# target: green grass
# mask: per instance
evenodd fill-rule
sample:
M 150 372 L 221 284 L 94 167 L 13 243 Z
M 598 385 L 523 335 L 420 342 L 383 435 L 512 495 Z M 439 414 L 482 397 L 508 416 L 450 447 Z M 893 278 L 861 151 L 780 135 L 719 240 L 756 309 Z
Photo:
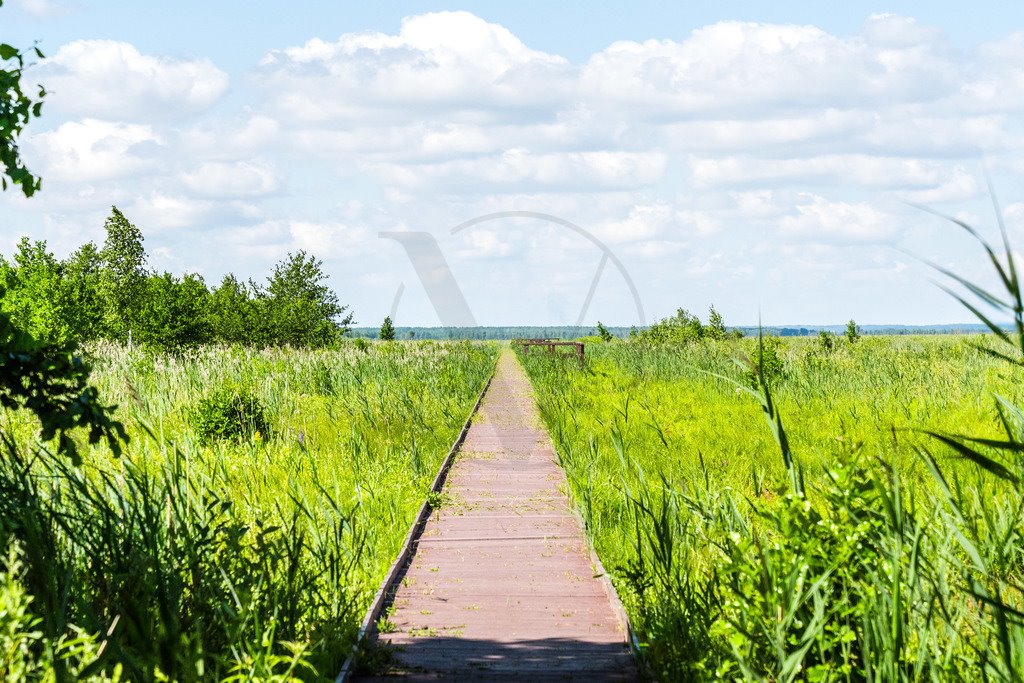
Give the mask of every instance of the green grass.
M 542 354 L 521 355 L 597 552 L 614 579 L 642 642 L 650 668 L 664 680 L 701 680 L 716 677 L 775 680 L 843 680 L 964 679 L 1017 680 L 1024 664 L 1021 513 L 1024 495 L 916 429 L 1002 439 L 1022 425 L 1000 421 L 992 394 L 1020 404 L 1022 371 L 975 349 L 979 337 L 872 337 L 828 351 L 816 340 L 795 340 L 781 345 L 782 374 L 771 382 L 771 393 L 733 359 L 757 357 L 756 340 L 653 346 L 631 343 L 590 344 L 586 369 Z M 760 403 L 769 394 L 798 467 L 789 472 Z
M 358 623 L 399 548 L 441 462 L 458 433 L 495 361 L 496 345 L 424 342 L 379 344 L 318 351 L 208 348 L 173 356 L 108 346 L 92 350 L 97 369 L 93 378 L 105 400 L 119 404 L 118 417 L 127 425 L 131 441 L 119 459 L 101 447 L 83 448 L 86 464 L 77 469 L 34 442 L 29 417 L 12 412 L 0 416 L 6 447 L 0 470 L 0 541 L 11 553 L 0 579 L 18 584 L 0 597 L 13 605 L 0 620 L 18 649 L 22 669 L 0 667 L 0 674 L 40 667 L 60 677 L 107 678 L 121 670 L 131 680 L 333 678 L 350 650 Z M 266 427 L 219 440 L 201 433 L 196 407 L 225 388 L 241 390 L 264 408 Z M 86 645 L 61 648 L 57 645 L 80 631 Z

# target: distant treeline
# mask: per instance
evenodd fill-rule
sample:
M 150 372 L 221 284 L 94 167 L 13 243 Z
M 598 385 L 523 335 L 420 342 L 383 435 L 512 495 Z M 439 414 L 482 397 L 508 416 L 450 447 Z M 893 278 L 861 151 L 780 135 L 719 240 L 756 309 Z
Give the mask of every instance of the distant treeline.
M 858 330 L 862 333 L 868 335 L 910 335 L 986 333 L 990 331 L 986 326 L 979 324 L 951 324 L 947 325 L 858 325 Z M 846 329 L 846 325 L 826 325 L 822 326 L 796 326 L 790 327 L 766 326 L 762 329 L 764 333 L 785 337 L 808 336 L 815 336 L 822 332 L 828 332 L 840 334 Z M 752 326 L 733 327 L 745 336 L 757 336 L 759 328 Z
M 460 339 L 489 340 L 507 340 L 517 338 L 572 339 L 597 335 L 597 328 L 584 326 L 489 326 L 467 327 L 407 327 L 395 326 L 395 339 L 426 339 L 437 340 Z M 379 335 L 380 327 L 353 327 L 348 336 L 377 339 Z M 615 336 L 624 337 L 629 335 L 631 327 L 609 327 L 608 330 Z
M 437 327 L 396 326 L 395 339 L 427 339 L 440 340 L 457 339 L 506 340 L 518 338 L 571 339 L 599 336 L 597 326 L 549 326 L 543 327 L 515 326 Z M 865 335 L 909 335 L 986 333 L 989 329 L 982 325 L 961 324 L 954 325 L 903 326 L 899 325 L 869 325 L 857 327 Z M 800 326 L 788 327 L 764 326 L 763 334 L 785 337 L 816 336 L 823 331 L 842 334 L 846 328 L 845 324 L 822 326 Z M 606 330 L 614 337 L 627 338 L 633 333 L 640 333 L 650 327 L 637 327 L 607 326 Z M 379 334 L 379 327 L 353 327 L 348 336 L 377 339 Z M 756 337 L 758 333 L 756 326 L 727 327 L 728 333 Z
M 264 345 L 323 346 L 334 342 L 346 332 L 352 318 L 326 284 L 321 261 L 302 251 L 291 253 L 276 265 L 264 285 L 227 274 L 217 286 L 209 288 L 201 277 L 190 273 L 181 277 L 148 269 L 142 232 L 115 207 L 105 223 L 106 238 L 102 248 L 89 241 L 63 261 L 48 251 L 46 243 L 23 238 L 11 260 L 0 254 L 0 307 L 14 323 L 40 341 L 58 343 L 104 339 L 172 348 L 219 342 Z

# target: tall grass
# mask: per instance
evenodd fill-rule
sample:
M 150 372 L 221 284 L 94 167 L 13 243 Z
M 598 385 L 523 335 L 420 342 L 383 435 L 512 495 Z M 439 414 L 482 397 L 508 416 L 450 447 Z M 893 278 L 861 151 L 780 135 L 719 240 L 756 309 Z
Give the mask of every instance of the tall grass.
M 670 348 L 614 343 L 588 348 L 588 367 L 583 371 L 539 354 L 523 356 L 579 506 L 605 566 L 609 567 L 639 634 L 650 671 L 663 680 L 968 680 L 1019 681 L 1024 671 L 1024 487 L 1021 483 L 1024 417 L 1020 387 L 1024 331 L 1019 284 L 1006 255 L 1001 260 L 990 250 L 1008 293 L 1000 299 L 962 280 L 969 293 L 1015 317 L 1015 330 L 982 337 L 872 338 L 836 345 L 801 340 L 781 347 L 782 374 L 771 378 L 762 373 L 757 340 L 744 340 L 745 348 L 709 343 Z M 734 357 L 754 359 L 748 368 L 737 368 Z
M 0 563 L 0 585 L 11 586 L 0 598 L 13 606 L 0 614 L 0 643 L 18 654 L 0 666 L 0 675 L 37 669 L 58 680 L 125 677 L 131 680 L 256 680 L 333 678 L 351 646 L 358 622 L 424 497 L 434 471 L 458 432 L 495 359 L 493 345 L 405 343 L 326 351 L 253 351 L 212 347 L 176 356 L 112 347 L 94 349 L 100 395 L 120 403 L 119 417 L 128 425 L 131 439 L 120 459 L 100 447 L 88 450 L 83 467 L 75 467 L 32 439 L 29 422 L 16 412 L 2 416 L 3 456 L 0 460 L 0 543 L 8 560 Z M 197 432 L 195 412 L 202 398 L 225 387 L 243 387 L 265 406 L 270 430 L 210 442 Z

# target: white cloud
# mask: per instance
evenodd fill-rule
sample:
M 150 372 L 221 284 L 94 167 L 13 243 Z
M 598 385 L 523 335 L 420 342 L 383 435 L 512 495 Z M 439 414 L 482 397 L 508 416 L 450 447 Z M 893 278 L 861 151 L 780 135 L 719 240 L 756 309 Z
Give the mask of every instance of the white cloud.
M 913 41 L 896 46 L 882 34 L 892 34 L 892 24 L 905 24 L 901 17 L 878 17 L 870 21 L 866 34 L 842 39 L 813 26 L 723 22 L 697 29 L 684 41 L 618 42 L 592 57 L 583 68 L 580 85 L 588 95 L 612 108 L 627 109 L 631 115 L 655 119 L 676 120 L 711 114 L 728 117 L 743 112 L 746 118 L 772 117 L 781 112 L 824 107 L 856 108 L 933 100 L 955 92 L 959 70 L 942 43 Z
M 270 52 L 261 61 L 259 78 L 275 96 L 269 104 L 287 118 L 307 122 L 350 121 L 390 115 L 396 118 L 407 118 L 410 112 L 397 109 L 416 105 L 417 119 L 432 111 L 490 111 L 492 116 L 504 117 L 564 97 L 563 87 L 572 83 L 565 78 L 573 72 L 566 59 L 529 49 L 506 28 L 487 22 L 467 12 L 439 12 L 406 18 L 397 36 L 373 32 L 345 34 L 332 43 L 315 38 L 300 46 Z
M 810 200 L 797 206 L 795 214 L 782 219 L 781 226 L 783 233 L 791 237 L 799 237 L 814 242 L 884 242 L 890 240 L 896 233 L 897 224 L 894 216 L 887 214 L 864 202 L 854 203 L 830 200 L 820 196 L 815 195 L 805 198 Z
M 600 238 L 611 244 L 647 242 L 661 236 L 674 225 L 676 216 L 672 206 L 665 202 L 658 202 L 653 204 L 633 206 L 630 210 L 628 216 L 621 220 L 611 221 L 599 227 L 597 231 Z
M 69 117 L 24 139 L 25 158 L 55 192 L 26 203 L 8 193 L 0 201 L 20 216 L 50 214 L 39 222 L 54 235 L 103 224 L 93 214 L 115 202 L 153 236 L 153 249 L 209 272 L 261 273 L 288 250 L 307 249 L 338 270 L 339 284 L 384 283 L 384 292 L 357 291 L 355 305 L 364 319 L 380 319 L 389 305 L 406 261 L 380 257 L 378 230 L 406 229 L 442 231 L 480 214 L 521 208 L 560 216 L 601 236 L 634 274 L 648 310 L 705 309 L 707 304 L 676 300 L 681 296 L 711 296 L 723 311 L 754 311 L 756 297 L 780 297 L 793 310 L 826 311 L 818 292 L 885 299 L 887 310 L 901 310 L 896 297 L 868 284 L 873 272 L 890 285 L 895 262 L 889 241 L 955 265 L 959 249 L 895 207 L 903 199 L 987 217 L 981 166 L 1012 194 L 1024 169 L 1024 32 L 969 50 L 954 49 L 946 33 L 903 16 L 873 15 L 852 35 L 836 35 L 816 26 L 718 22 L 673 40 L 619 41 L 577 63 L 526 45 L 508 29 L 465 12 L 440 12 L 406 18 L 394 31 L 353 33 L 268 51 L 227 105 L 228 76 L 206 59 L 148 56 L 126 42 L 80 40 L 66 45 L 37 72 L 54 94 L 45 111 Z M 588 284 L 600 257 L 578 234 L 521 222 L 476 228 L 441 244 L 456 271 L 469 269 L 479 283 L 508 289 L 509 318 L 531 322 L 526 300 L 544 302 L 545 293 L 526 274 L 558 273 L 558 282 Z M 902 275 L 901 300 L 909 301 L 911 275 Z M 1012 224 L 1024 215 L 1009 194 Z
M 271 163 L 261 160 L 234 162 L 207 162 L 182 175 L 183 184 L 195 194 L 206 197 L 227 199 L 264 196 L 278 191 L 281 186 L 281 180 Z
M 796 182 L 811 184 L 840 184 L 848 188 L 859 187 L 878 189 L 915 189 L 939 186 L 956 174 L 957 169 L 943 162 L 926 159 L 884 157 L 862 154 L 834 154 L 787 159 L 764 158 L 746 155 L 693 158 L 690 163 L 693 181 L 697 187 L 741 185 L 773 185 Z
M 78 2 L 64 2 L 57 0 L 15 0 L 12 4 L 31 16 L 38 19 L 50 19 L 65 16 L 78 8 Z
M 280 140 L 281 125 L 275 120 L 266 115 L 250 114 L 235 119 L 201 123 L 181 131 L 179 138 L 183 152 L 196 158 L 233 161 L 252 157 L 260 152 L 277 147 Z
M 158 158 L 165 143 L 150 125 L 114 123 L 90 119 L 63 123 L 57 129 L 37 134 L 28 139 L 30 161 L 37 159 L 41 162 L 40 173 L 47 179 L 82 183 L 137 176 L 153 172 L 158 168 Z
M 517 147 L 497 155 L 425 164 L 372 164 L 367 167 L 384 183 L 421 190 L 426 188 L 465 192 L 484 189 L 514 191 L 541 187 L 564 190 L 637 188 L 652 184 L 661 179 L 668 159 L 662 152 L 634 152 L 605 151 L 541 154 L 535 154 Z
M 210 233 L 235 225 L 248 225 L 266 218 L 260 206 L 240 200 L 220 201 L 169 192 L 162 189 L 154 189 L 123 203 L 126 216 L 140 227 L 146 234 L 164 235 L 165 239 L 177 241 L 173 235 L 180 235 L 187 251 L 194 252 L 209 252 Z M 205 255 L 215 256 L 215 260 L 220 258 L 219 254 L 213 252 Z M 217 226 L 212 232 L 210 226 Z
M 284 257 L 287 252 L 304 250 L 319 258 L 326 259 L 346 258 L 366 253 L 368 245 L 377 243 L 377 237 L 363 226 L 332 222 L 322 222 L 306 220 L 286 220 L 259 221 L 233 228 L 220 237 L 229 244 L 234 243 L 240 245 L 247 251 L 278 260 Z
M 110 40 L 77 40 L 61 47 L 57 53 L 40 64 L 37 74 L 50 92 L 47 102 L 67 116 L 96 118 L 114 121 L 154 121 L 179 119 L 205 111 L 227 92 L 229 77 L 208 59 L 173 59 L 142 54 L 132 44 Z

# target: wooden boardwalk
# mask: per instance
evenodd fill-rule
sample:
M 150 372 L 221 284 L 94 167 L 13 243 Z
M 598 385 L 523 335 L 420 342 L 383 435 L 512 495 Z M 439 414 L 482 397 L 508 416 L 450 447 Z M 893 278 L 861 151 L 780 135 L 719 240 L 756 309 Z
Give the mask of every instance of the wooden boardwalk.
M 449 474 L 441 507 L 432 514 L 416 544 L 414 554 L 391 588 L 385 631 L 373 634 L 390 664 L 379 674 L 357 680 L 491 680 L 500 679 L 616 681 L 634 680 L 637 675 L 627 640 L 621 608 L 608 582 L 593 565 L 582 527 L 565 493 L 567 484 L 537 410 L 529 381 L 511 350 L 506 349 L 500 357 L 496 373 Z

